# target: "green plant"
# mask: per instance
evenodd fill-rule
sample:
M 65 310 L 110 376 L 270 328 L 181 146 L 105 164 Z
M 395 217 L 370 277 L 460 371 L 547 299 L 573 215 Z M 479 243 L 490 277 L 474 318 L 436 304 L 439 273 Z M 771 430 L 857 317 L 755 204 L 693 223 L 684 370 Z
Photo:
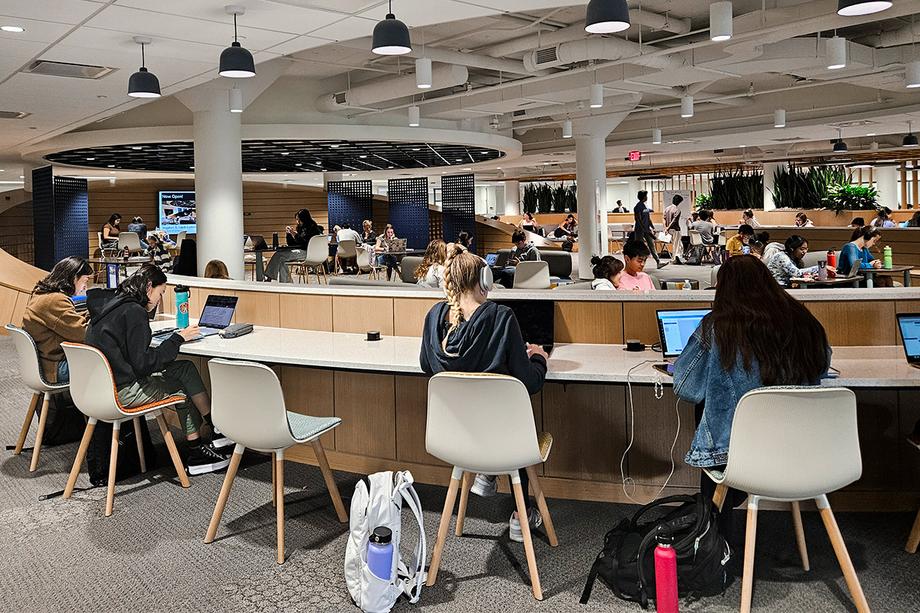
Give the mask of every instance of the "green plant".
M 566 190 L 566 210 L 573 213 L 577 212 L 577 187 L 575 183 L 572 183 Z
M 539 213 L 543 214 L 551 212 L 553 199 L 552 190 L 548 184 L 541 184 L 536 187 L 537 195 L 537 208 Z
M 807 169 L 795 167 L 789 168 L 784 166 L 777 169 L 774 175 L 774 187 L 773 192 L 774 202 L 777 208 L 796 209 L 816 209 L 831 205 L 830 195 L 838 186 L 848 184 L 848 178 L 845 168 L 838 166 L 824 166 Z
M 874 211 L 878 209 L 878 192 L 874 187 L 858 185 L 845 184 L 835 186 L 828 196 L 828 203 L 838 216 L 842 210 L 872 210 Z
M 527 184 L 524 188 L 522 203 L 523 208 L 523 212 L 533 215 L 537 210 L 537 197 L 536 186 L 532 184 Z
M 711 205 L 713 209 L 724 210 L 759 208 L 763 206 L 763 173 L 750 173 L 742 171 L 737 171 L 725 174 L 713 176 L 711 182 Z
M 560 184 L 555 187 L 552 191 L 552 209 L 554 213 L 561 213 L 565 211 L 566 207 L 567 189 L 564 185 Z
M 695 200 L 696 207 L 699 209 L 712 209 L 712 199 L 711 195 L 705 194 L 698 194 Z

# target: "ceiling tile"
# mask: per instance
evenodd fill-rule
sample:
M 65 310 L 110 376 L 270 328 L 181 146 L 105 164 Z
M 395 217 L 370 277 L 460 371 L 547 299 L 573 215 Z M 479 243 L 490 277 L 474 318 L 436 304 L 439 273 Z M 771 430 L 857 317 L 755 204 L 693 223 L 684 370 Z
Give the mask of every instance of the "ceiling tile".
M 310 36 L 299 36 L 282 43 L 266 49 L 267 52 L 275 53 L 284 55 L 288 55 L 309 49 L 329 44 L 328 40 L 323 39 Z
M 16 44 L 12 45 L 5 41 L 0 41 L 0 82 L 12 73 L 20 69 L 23 65 L 34 57 L 44 49 L 46 45 L 39 42 L 23 41 Z M 6 106 L 6 100 L 0 97 L 3 101 L 0 105 Z M 28 110 L 26 109 L 16 109 L 19 110 Z
M 374 20 L 360 17 L 349 17 L 338 22 L 315 30 L 308 33 L 313 37 L 321 38 L 331 41 L 345 41 L 367 36 L 371 35 L 376 22 Z
M 6 45 L 18 45 L 25 41 L 47 43 L 55 42 L 75 26 L 47 21 L 25 19 L 7 20 L 0 16 L 0 25 L 17 25 L 25 28 L 25 32 L 19 33 L 11 33 L 0 31 L 0 50 L 5 51 Z
M 9 17 L 19 17 L 28 19 L 43 20 L 69 24 L 78 24 L 102 7 L 98 2 L 79 0 L 4 0 L 0 5 L 0 16 Z
M 417 0 L 407 1 L 397 2 L 393 7 L 393 11 L 396 17 L 411 27 L 421 26 L 430 24 L 448 22 L 485 16 L 499 12 L 492 8 L 483 7 L 449 0 L 439 0 L 435 2 L 428 0 Z M 385 3 L 360 14 L 360 16 L 371 19 L 375 22 L 384 19 L 388 11 L 388 7 Z

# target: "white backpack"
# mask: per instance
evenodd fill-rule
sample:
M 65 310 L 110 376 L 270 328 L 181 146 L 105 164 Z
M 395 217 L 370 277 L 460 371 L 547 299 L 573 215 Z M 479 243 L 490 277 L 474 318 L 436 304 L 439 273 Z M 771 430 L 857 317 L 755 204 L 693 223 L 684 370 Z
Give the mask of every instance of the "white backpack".
M 411 603 L 418 602 L 425 579 L 426 542 L 420 501 L 412 485 L 413 477 L 409 471 L 372 473 L 368 478 L 369 490 L 363 479 L 356 485 L 350 508 L 350 533 L 345 552 L 344 571 L 347 587 L 354 602 L 366 613 L 388 613 L 402 594 L 406 595 Z M 394 551 L 391 581 L 382 580 L 372 574 L 367 565 L 367 549 L 370 535 L 373 529 L 384 525 L 391 530 Z M 404 501 L 415 517 L 418 526 L 419 540 L 414 550 L 414 557 L 407 565 L 400 556 L 401 512 Z

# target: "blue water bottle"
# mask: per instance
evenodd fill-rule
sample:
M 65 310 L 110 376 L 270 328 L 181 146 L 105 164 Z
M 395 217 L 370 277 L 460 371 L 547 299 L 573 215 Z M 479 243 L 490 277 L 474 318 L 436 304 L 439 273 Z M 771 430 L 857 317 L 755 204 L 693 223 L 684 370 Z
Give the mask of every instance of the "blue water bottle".
M 189 303 L 190 291 L 188 287 L 179 285 L 175 287 L 176 305 L 176 322 L 177 328 L 183 329 L 189 327 Z
M 369 569 L 376 577 L 385 581 L 391 581 L 393 555 L 392 532 L 389 528 L 381 526 L 374 529 L 369 540 L 367 554 L 367 564 Z

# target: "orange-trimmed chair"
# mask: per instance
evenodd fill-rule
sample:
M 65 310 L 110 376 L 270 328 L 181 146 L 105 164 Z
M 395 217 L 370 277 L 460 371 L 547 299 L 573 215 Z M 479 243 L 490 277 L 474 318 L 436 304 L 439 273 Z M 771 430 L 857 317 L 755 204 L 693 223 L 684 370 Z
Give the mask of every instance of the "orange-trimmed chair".
M 120 425 L 125 421 L 132 420 L 135 428 L 139 458 L 142 472 L 146 472 L 146 464 L 140 427 L 140 418 L 149 413 L 154 414 L 172 460 L 182 487 L 189 487 L 189 481 L 174 441 L 162 414 L 162 410 L 186 402 L 186 395 L 176 394 L 152 403 L 135 407 L 124 407 L 118 399 L 113 376 L 109 363 L 101 351 L 88 345 L 66 342 L 62 344 L 69 365 L 71 378 L 70 392 L 77 408 L 89 418 L 62 497 L 68 498 L 72 495 L 95 425 L 100 421 L 112 424 L 112 438 L 105 515 L 110 516 L 113 511 Z

